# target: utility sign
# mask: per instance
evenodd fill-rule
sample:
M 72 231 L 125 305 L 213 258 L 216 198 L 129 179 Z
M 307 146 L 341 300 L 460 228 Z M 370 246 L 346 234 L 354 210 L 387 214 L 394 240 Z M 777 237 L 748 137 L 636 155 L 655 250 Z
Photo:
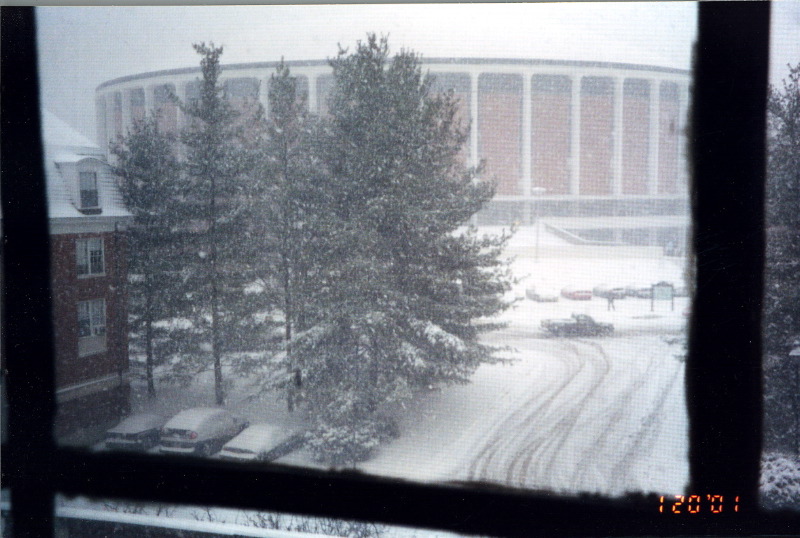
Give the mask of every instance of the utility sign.
M 674 311 L 674 287 L 671 283 L 665 282 L 660 282 L 652 285 L 651 296 L 651 312 L 654 311 L 654 306 L 656 301 L 671 301 L 671 310 Z

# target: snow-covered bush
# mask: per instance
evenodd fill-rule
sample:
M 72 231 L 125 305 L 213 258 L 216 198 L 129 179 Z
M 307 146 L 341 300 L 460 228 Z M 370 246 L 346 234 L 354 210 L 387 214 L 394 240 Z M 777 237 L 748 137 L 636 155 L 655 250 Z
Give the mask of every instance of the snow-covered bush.
M 760 489 L 762 506 L 767 509 L 789 509 L 800 510 L 800 456 L 773 452 L 762 455 Z
M 391 418 L 378 415 L 365 417 L 359 420 L 341 424 L 336 424 L 329 422 L 321 422 L 313 429 L 306 434 L 307 444 L 317 461 L 333 465 L 345 465 L 367 460 L 380 444 L 398 436 L 397 424 Z

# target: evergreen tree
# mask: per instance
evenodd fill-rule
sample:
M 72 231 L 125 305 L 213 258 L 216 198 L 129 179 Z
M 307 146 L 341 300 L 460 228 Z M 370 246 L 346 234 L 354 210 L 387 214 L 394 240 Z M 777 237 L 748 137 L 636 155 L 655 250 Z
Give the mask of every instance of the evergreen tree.
M 174 138 L 159 131 L 157 118 L 149 117 L 135 123 L 127 135 L 111 148 L 117 158 L 116 173 L 120 179 L 120 187 L 126 206 L 134 214 L 134 222 L 128 231 L 129 311 L 131 323 L 131 345 L 145 351 L 145 373 L 148 395 L 155 396 L 154 367 L 162 362 L 170 352 L 170 344 L 175 341 L 166 325 L 155 325 L 157 321 L 173 317 L 180 309 L 181 298 L 178 259 L 173 248 L 174 237 L 173 230 L 176 223 L 175 213 L 170 209 L 180 190 L 180 167 L 174 155 Z
M 321 240 L 315 252 L 316 271 L 315 288 L 307 328 L 292 339 L 293 352 L 302 358 L 303 390 L 314 425 L 309 442 L 321 459 L 341 463 L 365 458 L 380 442 L 395 433 L 390 408 L 409 399 L 419 388 L 442 384 L 466 383 L 479 364 L 496 361 L 495 348 L 479 343 L 480 334 L 498 326 L 486 320 L 509 306 L 503 297 L 512 282 L 508 268 L 498 257 L 508 237 L 481 237 L 463 225 L 493 196 L 493 186 L 477 179 L 477 169 L 464 169 L 458 154 L 467 137 L 456 119 L 457 102 L 452 93 L 438 95 L 431 90 L 432 78 L 422 75 L 419 56 L 404 50 L 390 59 L 387 41 L 371 35 L 351 53 L 342 50 L 332 62 L 335 84 L 329 103 L 331 117 L 323 148 L 327 173 L 316 187 L 324 192 L 325 219 L 315 230 Z
M 766 449 L 800 453 L 800 362 L 787 356 L 790 350 L 800 346 L 800 250 L 800 63 L 790 68 L 790 73 L 782 88 L 771 87 L 768 97 L 767 229 L 764 304 L 764 441 Z
M 312 288 L 310 284 L 314 265 L 313 232 L 322 215 L 321 206 L 316 200 L 318 177 L 322 168 L 318 154 L 317 145 L 319 124 L 308 114 L 304 98 L 298 94 L 296 78 L 292 76 L 288 67 L 282 61 L 269 83 L 269 118 L 265 123 L 259 158 L 260 185 L 256 212 L 258 221 L 263 227 L 253 258 L 261 263 L 261 278 L 270 304 L 283 313 L 283 342 L 279 364 L 288 374 L 279 378 L 278 388 L 286 391 L 287 407 L 291 412 L 294 408 L 298 388 L 302 383 L 301 366 L 291 348 L 291 342 L 295 331 L 304 329 L 307 322 L 306 311 Z
M 786 351 L 791 339 L 800 337 L 800 237 L 800 63 L 790 69 L 789 76 L 782 89 L 771 87 L 768 98 L 768 123 L 769 127 L 767 183 L 767 263 L 765 309 L 765 345 L 770 352 L 781 354 Z
M 188 232 L 182 248 L 185 261 L 185 279 L 192 304 L 195 332 L 200 339 L 206 339 L 195 353 L 185 353 L 183 366 L 193 371 L 204 367 L 205 359 L 210 352 L 215 384 L 215 398 L 218 405 L 224 403 L 222 360 L 223 353 L 252 349 L 255 304 L 247 292 L 247 285 L 254 281 L 253 265 L 246 255 L 253 231 L 249 221 L 252 183 L 249 173 L 252 167 L 252 157 L 245 136 L 248 118 L 242 118 L 230 104 L 220 83 L 220 59 L 223 49 L 202 43 L 193 46 L 200 56 L 202 76 L 199 100 L 180 105 L 188 119 L 188 124 L 181 137 L 185 150 L 186 187 L 176 207 Z

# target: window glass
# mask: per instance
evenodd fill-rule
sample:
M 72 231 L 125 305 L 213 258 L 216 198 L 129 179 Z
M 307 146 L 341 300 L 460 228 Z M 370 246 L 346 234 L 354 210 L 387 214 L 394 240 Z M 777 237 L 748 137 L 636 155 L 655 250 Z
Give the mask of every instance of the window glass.
M 104 244 L 102 238 L 92 238 L 90 239 L 82 239 L 76 240 L 77 273 L 79 276 L 104 274 Z
M 98 206 L 97 173 L 95 172 L 80 172 L 80 202 L 82 208 L 93 208 Z
M 157 536 L 165 538 L 183 538 L 187 537 L 212 538 L 219 536 L 260 537 L 269 536 L 309 538 L 338 537 L 379 538 L 448 538 L 462 535 L 447 532 L 334 518 L 313 517 L 283 513 L 158 503 L 141 503 L 110 499 L 67 498 L 60 497 L 56 499 L 55 516 L 56 536 L 97 536 L 110 534 L 128 536 Z M 7 513 L 3 510 L 4 521 Z
M 686 3 L 537 4 L 409 6 L 390 12 L 380 6 L 286 6 L 219 8 L 177 21 L 170 9 L 40 10 L 44 104 L 68 116 L 70 126 L 91 139 L 83 119 L 111 112 L 123 91 L 121 147 L 83 147 L 115 163 L 119 181 L 103 181 L 105 212 L 76 216 L 57 232 L 79 237 L 76 265 L 80 275 L 109 273 L 108 278 L 54 281 L 54 297 L 71 297 L 55 310 L 60 366 L 75 357 L 73 334 L 102 341 L 102 348 L 71 383 L 86 385 L 87 410 L 71 423 L 103 451 L 106 432 L 147 424 L 154 414 L 169 431 L 195 432 L 194 439 L 153 439 L 146 452 L 271 461 L 281 465 L 346 469 L 415 481 L 491 484 L 559 493 L 683 492 L 689 480 L 685 368 L 687 322 L 691 313 L 692 277 L 687 151 L 696 6 Z M 101 45 L 85 42 L 73 65 L 91 89 L 82 93 L 69 82 L 54 51 L 67 48 L 68 12 L 90 29 L 115 29 Z M 286 38 L 255 46 L 272 33 L 254 30 L 253 21 L 297 21 Z M 98 205 L 97 175 L 81 174 L 81 207 Z M 269 88 L 270 113 L 234 101 L 257 96 L 257 81 Z M 238 19 L 221 50 L 209 44 L 221 21 Z M 218 86 L 206 104 L 198 100 L 204 75 Z M 231 416 L 202 426 L 199 417 L 219 407 Z M 409 39 L 394 38 L 399 20 L 413 22 Z M 130 34 L 131 19 L 147 24 L 153 35 Z M 374 39 L 353 30 L 363 22 L 378 34 Z M 315 31 L 347 27 L 346 37 Z M 56 263 L 71 251 L 52 247 Z M 172 105 L 171 87 L 182 100 L 188 107 Z M 46 144 L 74 147 L 75 137 Z M 79 342 L 79 357 L 94 349 Z M 106 243 L 83 238 L 102 233 Z
M 79 337 L 101 336 L 105 334 L 106 317 L 105 308 L 105 299 L 94 299 L 87 301 L 82 301 L 78 303 L 78 315 Z
M 764 442 L 762 446 L 761 497 L 762 506 L 769 509 L 800 510 L 800 301 L 800 220 L 797 209 L 800 205 L 800 132 L 797 121 L 800 116 L 800 45 L 796 37 L 800 24 L 800 2 L 772 3 L 770 41 L 770 84 L 767 113 L 766 256 L 763 310 Z

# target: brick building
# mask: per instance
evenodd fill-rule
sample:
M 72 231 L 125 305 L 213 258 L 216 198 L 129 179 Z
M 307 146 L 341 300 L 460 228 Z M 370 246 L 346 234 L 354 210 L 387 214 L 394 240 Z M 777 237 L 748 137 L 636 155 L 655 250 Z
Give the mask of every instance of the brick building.
M 653 66 L 595 62 L 540 60 L 465 59 L 423 59 L 423 68 L 436 77 L 436 90 L 452 90 L 461 101 L 461 117 L 470 134 L 463 154 L 467 164 L 485 163 L 485 176 L 497 182 L 497 196 L 476 216 L 476 224 L 531 224 L 538 219 L 585 239 L 635 245 L 681 246 L 685 241 L 688 224 L 688 175 L 685 151 L 690 75 L 689 71 Z M 126 76 L 99 85 L 96 94 L 98 138 L 105 147 L 147 110 L 159 110 L 162 129 L 178 130 L 185 120 L 177 106 L 167 97 L 170 92 L 187 101 L 199 96 L 199 68 L 187 68 Z M 222 80 L 233 103 L 259 102 L 267 108 L 267 85 L 277 63 L 223 65 Z M 312 113 L 325 114 L 333 82 L 330 66 L 324 61 L 287 62 Z
M 111 169 L 102 150 L 49 112 L 43 111 L 43 132 L 51 253 L 51 274 L 55 348 L 57 413 L 56 436 L 67 439 L 71 436 L 87 436 L 127 412 L 129 399 L 126 288 L 126 257 L 125 228 L 133 218 L 124 206 Z

